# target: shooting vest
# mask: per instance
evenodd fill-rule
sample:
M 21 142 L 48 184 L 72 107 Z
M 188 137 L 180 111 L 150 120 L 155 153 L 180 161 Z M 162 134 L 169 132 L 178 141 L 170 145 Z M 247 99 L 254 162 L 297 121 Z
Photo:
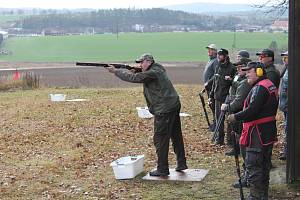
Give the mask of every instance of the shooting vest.
M 247 147 L 247 146 L 251 146 L 252 142 L 251 139 L 253 138 L 251 137 L 253 133 L 257 133 L 260 142 L 262 146 L 267 146 L 276 142 L 277 141 L 276 137 L 272 139 L 273 138 L 264 139 L 263 140 L 262 135 L 258 127 L 258 125 L 270 122 L 277 120 L 275 119 L 276 115 L 272 115 L 274 116 L 268 116 L 251 121 L 243 123 L 243 128 L 240 140 L 240 144 Z M 269 96 L 268 100 L 264 106 L 264 107 L 268 107 L 270 103 L 275 103 L 271 101 L 271 99 L 274 95 L 277 100 L 278 98 L 278 90 L 272 82 L 268 79 L 264 79 L 257 83 L 256 85 L 261 86 L 267 89 Z M 249 96 L 245 99 L 244 104 L 244 110 L 249 104 L 251 96 Z M 265 134 L 263 138 L 266 138 Z M 252 130 L 256 129 L 256 131 Z

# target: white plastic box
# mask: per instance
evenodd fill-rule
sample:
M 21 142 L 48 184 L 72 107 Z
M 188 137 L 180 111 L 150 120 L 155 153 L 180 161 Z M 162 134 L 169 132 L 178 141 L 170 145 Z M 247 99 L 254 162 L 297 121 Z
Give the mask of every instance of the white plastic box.
M 122 157 L 112 162 L 111 162 L 110 166 L 113 168 L 114 174 L 116 179 L 129 179 L 133 178 L 137 175 L 143 171 L 144 161 L 144 155 L 138 155 L 136 156 L 130 156 Z
M 138 114 L 139 117 L 142 118 L 152 118 L 153 116 L 149 111 L 148 107 L 136 107 Z
M 66 97 L 66 95 L 64 94 L 50 94 L 51 101 L 65 101 Z

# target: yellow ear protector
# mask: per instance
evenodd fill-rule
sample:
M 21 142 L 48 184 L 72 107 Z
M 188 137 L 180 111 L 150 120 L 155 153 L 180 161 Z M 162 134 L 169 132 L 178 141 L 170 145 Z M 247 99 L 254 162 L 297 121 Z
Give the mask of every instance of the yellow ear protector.
M 256 68 L 256 74 L 259 78 L 260 77 L 264 75 L 263 64 L 258 62 Z

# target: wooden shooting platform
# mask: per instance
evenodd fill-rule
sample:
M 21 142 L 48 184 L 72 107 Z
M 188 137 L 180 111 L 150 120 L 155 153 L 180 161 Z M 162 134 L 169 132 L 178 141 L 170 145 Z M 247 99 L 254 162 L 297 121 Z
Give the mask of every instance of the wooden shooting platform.
M 198 182 L 202 181 L 209 171 L 210 170 L 198 169 L 188 169 L 181 172 L 174 171 L 176 170 L 174 169 L 170 169 L 170 174 L 169 176 L 161 177 L 150 176 L 148 172 L 147 175 L 143 177 L 143 180 L 158 181 L 176 181 L 193 182 Z M 155 170 L 154 168 L 153 171 Z

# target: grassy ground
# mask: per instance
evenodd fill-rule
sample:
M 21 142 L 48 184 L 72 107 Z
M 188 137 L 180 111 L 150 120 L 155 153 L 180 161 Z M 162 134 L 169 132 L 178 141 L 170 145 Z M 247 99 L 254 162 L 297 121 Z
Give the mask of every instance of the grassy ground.
M 239 199 L 239 191 L 231 187 L 231 183 L 236 180 L 234 158 L 224 156 L 225 147 L 212 146 L 210 140 L 211 135 L 207 130 L 204 115 L 200 112 L 198 94 L 199 86 L 185 85 L 177 85 L 176 88 L 181 96 L 182 106 L 182 111 L 194 115 L 189 118 L 182 118 L 182 126 L 189 168 L 202 168 L 210 170 L 207 176 L 201 183 L 161 182 L 148 182 L 141 179 L 147 172 L 155 167 L 155 153 L 152 141 L 152 120 L 138 118 L 135 107 L 145 105 L 142 93 L 142 88 L 106 89 L 42 89 L 31 91 L 0 92 L 0 187 L 1 199 Z M 145 172 L 132 180 L 116 181 L 109 163 L 122 156 L 145 154 Z M 270 193 L 271 199 L 296 199 L 299 194 L 299 187 L 288 187 L 284 185 L 271 185 Z M 89 102 L 51 102 L 48 97 L 49 93 L 66 93 L 68 99 L 77 98 L 88 98 Z M 274 157 L 273 162 L 276 166 L 284 163 L 277 159 L 281 144 L 274 147 Z M 173 153 L 170 153 L 170 166 L 175 167 L 175 159 Z
M 255 51 L 268 47 L 272 41 L 276 41 L 279 48 L 287 48 L 288 39 L 287 34 L 281 33 L 245 33 L 239 32 L 235 33 L 231 32 L 186 32 L 182 33 L 121 33 L 118 38 L 113 34 L 92 35 L 70 36 L 27 37 L 18 37 L 10 38 L 4 43 L 3 48 L 11 52 L 11 55 L 0 55 L 0 60 L 15 61 L 49 61 L 53 62 L 64 61 L 74 61 L 78 60 L 87 61 L 131 61 L 144 52 L 152 53 L 158 61 L 207 61 L 207 53 L 205 47 L 211 43 L 215 43 L 219 47 L 230 49 L 231 54 L 235 56 L 237 50 L 246 49 L 250 51 L 253 56 Z M 232 48 L 234 39 L 234 34 L 236 35 L 235 46 L 237 48 Z

